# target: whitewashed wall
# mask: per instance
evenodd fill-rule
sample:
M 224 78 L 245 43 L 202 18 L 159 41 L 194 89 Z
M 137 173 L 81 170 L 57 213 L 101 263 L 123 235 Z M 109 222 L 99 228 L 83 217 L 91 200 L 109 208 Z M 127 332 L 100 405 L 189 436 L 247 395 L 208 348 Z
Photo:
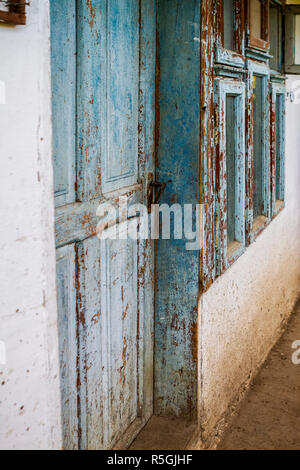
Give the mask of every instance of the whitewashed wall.
M 286 163 L 286 208 L 272 223 L 246 252 L 201 298 L 199 308 L 199 343 L 200 355 L 199 372 L 202 384 L 199 388 L 199 413 L 204 431 L 203 438 L 209 440 L 215 437 L 214 428 L 227 413 L 229 405 L 233 403 L 253 376 L 278 337 L 281 324 L 289 316 L 299 293 L 300 285 L 300 113 L 300 104 L 292 104 L 288 102 L 286 124 L 287 128 Z M 291 89 L 292 82 L 298 77 L 290 77 L 286 88 Z
M 0 364 L 0 449 L 48 449 L 61 447 L 61 436 L 59 398 L 55 285 L 55 257 L 53 231 L 53 215 L 51 151 L 50 79 L 48 0 L 31 0 L 28 10 L 28 23 L 26 27 L 20 26 L 16 27 L 0 26 L 0 80 L 6 85 L 6 104 L 0 104 L 0 157 L 1 161 L 0 182 L 0 246 L 1 256 L 0 279 L 0 342 L 6 345 L 7 364 Z

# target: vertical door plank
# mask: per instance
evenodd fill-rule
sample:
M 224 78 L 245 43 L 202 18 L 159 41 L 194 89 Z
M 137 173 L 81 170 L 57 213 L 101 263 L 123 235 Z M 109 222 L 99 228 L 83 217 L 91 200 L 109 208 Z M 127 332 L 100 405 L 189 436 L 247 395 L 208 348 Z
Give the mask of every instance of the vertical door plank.
M 51 29 L 51 53 L 52 75 L 52 93 L 53 123 L 53 146 L 54 180 L 56 206 L 61 206 L 75 201 L 75 144 L 76 122 L 75 112 L 76 90 L 76 2 L 70 2 L 67 0 L 51 0 L 50 5 Z
M 60 366 L 61 392 L 62 406 L 63 444 L 65 449 L 76 450 L 78 447 L 78 419 L 77 396 L 77 324 L 76 301 L 75 279 L 76 275 L 75 258 L 75 245 L 70 245 L 57 250 L 57 288 L 58 310 L 59 314 L 58 318 L 59 334 Z
M 200 1 L 161 0 L 158 7 L 159 49 L 159 104 L 160 110 L 158 152 L 158 179 L 168 185 L 161 201 L 171 206 L 175 203 L 195 205 L 199 203 L 200 147 L 199 129 L 200 123 Z M 197 398 L 197 302 L 199 287 L 199 251 L 186 251 L 186 240 L 172 240 L 159 240 L 157 244 L 156 263 L 155 364 L 155 413 L 167 415 L 194 416 Z

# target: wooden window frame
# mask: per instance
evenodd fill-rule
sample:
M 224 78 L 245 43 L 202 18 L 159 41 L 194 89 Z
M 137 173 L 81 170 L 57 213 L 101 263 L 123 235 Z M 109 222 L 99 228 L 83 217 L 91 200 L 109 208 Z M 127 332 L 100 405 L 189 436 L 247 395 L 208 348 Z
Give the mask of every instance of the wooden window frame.
M 246 128 L 246 163 L 247 167 L 246 178 L 246 233 L 247 245 L 251 244 L 271 221 L 271 176 L 270 153 L 270 72 L 269 67 L 261 63 L 255 62 L 248 60 L 247 63 L 248 74 L 247 81 L 247 89 Z M 262 121 L 264 138 L 262 143 L 263 153 L 263 214 L 254 220 L 253 214 L 254 196 L 254 181 L 253 170 L 254 166 L 253 133 L 254 128 L 253 123 L 253 99 L 254 95 L 253 82 L 254 75 L 263 78 L 263 105 L 264 113 Z
M 216 39 L 215 62 L 218 63 L 237 67 L 241 68 L 244 67 L 245 59 L 244 60 L 245 50 L 245 30 L 244 26 L 245 22 L 245 17 L 244 0 L 235 0 L 235 19 L 234 23 L 235 27 L 234 35 L 234 39 L 236 50 L 232 51 L 224 48 L 224 1 L 217 0 L 215 3 L 215 13 L 216 22 L 215 26 L 216 32 Z
M 269 32 L 269 0 L 262 0 L 263 4 L 262 19 L 262 28 L 264 35 L 264 39 L 256 37 L 253 33 L 252 23 L 251 8 L 251 0 L 247 0 L 247 11 L 248 33 L 248 45 L 250 48 L 257 49 L 263 51 L 268 52 L 270 47 Z
M 284 50 L 283 52 L 284 47 L 283 38 L 283 17 L 284 11 L 283 4 L 281 1 L 277 0 L 270 0 L 269 5 L 269 10 L 270 8 L 271 3 L 275 4 L 275 7 L 277 4 L 277 8 L 280 12 L 282 16 L 282 22 L 279 33 L 277 39 L 279 45 L 280 42 L 281 46 L 282 47 L 278 47 L 278 57 L 276 58 L 277 62 L 279 65 L 279 69 L 274 69 L 270 67 L 271 70 L 278 73 L 282 73 L 283 71 L 283 56 Z M 271 34 L 270 36 L 270 48 L 271 46 Z
M 278 81 L 271 81 L 271 183 L 272 205 L 272 218 L 276 217 L 282 210 L 285 206 L 285 107 L 285 98 L 286 90 L 285 83 Z M 279 144 L 280 162 L 280 180 L 279 182 L 280 186 L 279 190 L 280 194 L 280 199 L 277 200 L 277 191 L 276 182 L 277 176 L 276 172 L 277 160 L 277 148 L 278 142 L 276 128 L 277 130 L 277 99 L 278 95 L 282 97 L 280 108 L 281 119 L 280 120 L 280 140 Z
M 203 225 L 204 229 L 202 249 L 200 253 L 201 260 L 200 277 L 201 292 L 207 291 L 216 279 L 223 274 L 245 249 L 231 259 L 227 252 L 227 241 L 225 237 L 227 199 L 225 179 L 226 161 L 220 151 L 221 146 L 224 151 L 224 131 L 226 134 L 226 123 L 224 119 L 224 101 L 220 97 L 221 82 L 229 81 L 235 84 L 244 80 L 246 85 L 245 128 L 245 199 L 243 200 L 245 216 L 244 224 L 246 247 L 250 245 L 271 222 L 284 207 L 286 203 L 276 204 L 276 193 L 274 156 L 276 159 L 276 126 L 276 115 L 276 99 L 275 92 L 283 94 L 285 78 L 277 71 L 270 70 L 268 62 L 269 56 L 269 41 L 262 44 L 250 43 L 249 17 L 249 0 L 245 0 L 245 12 L 247 40 L 245 50 L 245 61 L 244 68 L 230 67 L 233 63 L 222 55 L 222 33 L 220 20 L 221 14 L 216 15 L 216 0 L 210 0 L 202 3 L 201 30 L 201 73 L 204 78 L 201 82 L 201 182 L 201 202 L 204 206 Z M 262 122 L 264 137 L 262 150 L 264 163 L 264 216 L 261 224 L 253 225 L 253 190 L 254 186 L 253 173 L 253 75 L 263 77 L 263 102 L 264 114 Z M 284 167 L 281 173 L 281 191 L 284 196 Z M 216 17 L 220 23 L 216 30 Z M 223 112 L 219 109 L 223 101 Z M 284 154 L 280 164 L 284 165 Z M 283 142 L 285 130 L 283 127 Z
M 25 25 L 26 25 L 26 0 L 14 0 L 15 5 L 10 6 L 8 11 L 0 11 L 0 24 Z
M 217 276 L 223 273 L 245 252 L 245 85 L 242 81 L 219 78 L 216 78 L 214 83 L 215 117 L 215 128 L 220 130 L 216 136 L 215 146 L 216 174 L 216 218 L 217 222 L 216 233 L 216 243 L 217 251 L 216 256 Z M 228 95 L 238 97 L 237 120 L 238 124 L 235 129 L 236 135 L 236 196 L 236 205 L 235 230 L 237 241 L 232 243 L 232 247 L 228 248 L 227 227 L 227 199 L 226 154 L 226 98 Z
M 294 26 L 295 16 L 300 14 L 300 5 L 287 5 L 285 8 L 285 73 L 300 74 L 300 64 L 295 64 L 295 43 Z
M 202 293 L 208 290 L 213 283 L 216 277 L 215 254 L 215 159 L 214 136 L 214 128 L 213 124 L 214 110 L 213 95 L 214 63 L 213 59 L 215 50 L 215 31 L 214 26 L 215 12 L 214 8 L 215 4 L 215 0 L 209 0 L 201 2 L 200 54 L 201 66 L 200 95 L 200 181 L 202 181 L 200 188 L 200 203 L 204 206 L 203 221 L 204 230 L 202 247 L 200 251 L 200 292 Z

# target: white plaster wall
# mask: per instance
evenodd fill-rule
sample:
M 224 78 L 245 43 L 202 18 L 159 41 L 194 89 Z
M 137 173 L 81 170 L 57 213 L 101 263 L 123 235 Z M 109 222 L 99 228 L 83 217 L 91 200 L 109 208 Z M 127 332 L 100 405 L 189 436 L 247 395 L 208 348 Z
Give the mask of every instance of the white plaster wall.
M 228 410 L 229 405 L 234 402 L 244 385 L 248 383 L 278 337 L 281 324 L 290 314 L 300 290 L 300 118 L 300 105 L 288 103 L 286 123 L 287 129 L 286 142 L 286 208 L 247 250 L 245 254 L 221 277 L 213 285 L 201 298 L 199 303 L 200 371 L 199 412 L 205 439 L 211 439 L 214 428 Z M 292 82 L 296 77 L 289 77 L 286 88 L 290 89 Z
M 6 83 L 6 104 L 0 104 L 0 155 L 1 160 L 0 183 L 0 248 L 1 254 L 0 277 L 0 341 L 5 342 L 7 359 L 6 365 L 0 364 L 0 449 L 46 449 L 61 448 L 61 439 L 56 306 L 55 291 L 55 259 L 53 226 L 54 216 L 52 190 L 50 78 L 48 0 L 31 0 L 28 10 L 28 25 L 15 27 L 0 25 L 0 80 Z

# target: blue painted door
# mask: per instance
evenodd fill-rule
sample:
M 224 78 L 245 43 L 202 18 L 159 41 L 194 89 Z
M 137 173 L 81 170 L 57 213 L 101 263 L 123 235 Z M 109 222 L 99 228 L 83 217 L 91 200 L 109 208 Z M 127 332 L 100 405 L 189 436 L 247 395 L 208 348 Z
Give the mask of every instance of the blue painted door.
M 155 38 L 156 21 L 155 0 L 51 0 L 51 21 L 54 177 L 56 212 L 57 278 L 64 447 L 68 449 L 104 449 L 127 446 L 153 413 L 153 256 L 151 243 L 128 240 L 100 241 L 96 235 L 97 207 L 103 202 L 115 204 L 119 197 L 128 197 L 130 201 L 144 202 L 146 193 L 146 175 L 154 170 Z

